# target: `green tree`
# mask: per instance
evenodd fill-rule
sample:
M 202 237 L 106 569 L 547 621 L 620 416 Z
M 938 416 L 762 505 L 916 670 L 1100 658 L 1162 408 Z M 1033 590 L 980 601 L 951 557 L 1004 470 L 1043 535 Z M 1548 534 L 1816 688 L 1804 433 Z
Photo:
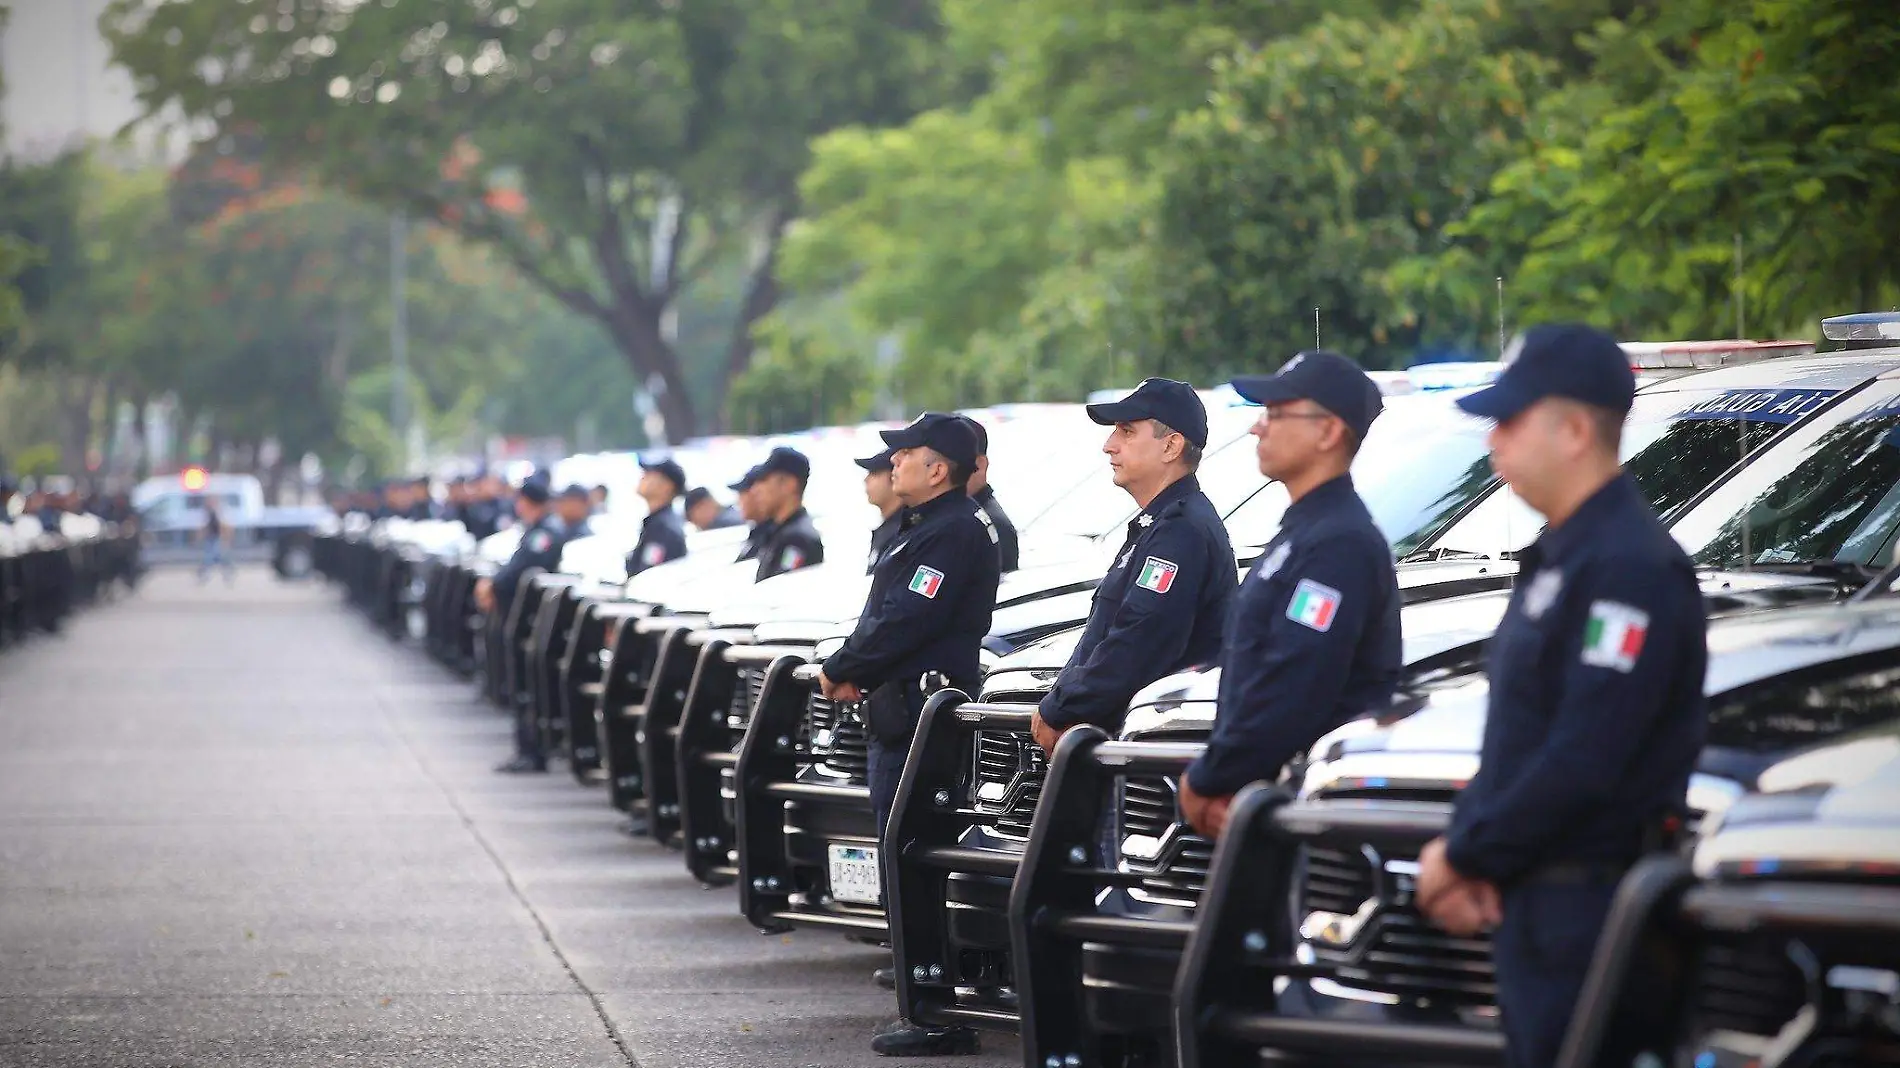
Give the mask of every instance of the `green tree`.
M 270 9 L 241 3 L 152 4 L 116 0 L 103 20 L 117 60 L 130 69 L 149 112 L 176 105 L 189 117 L 214 119 L 222 133 L 256 132 L 271 158 L 311 168 L 322 180 L 441 222 L 501 250 L 522 273 L 570 308 L 600 322 L 639 378 L 663 382 L 662 405 L 672 436 L 695 432 L 708 397 L 696 403 L 669 325 L 684 295 L 716 264 L 738 259 L 748 267 L 716 383 L 743 368 L 751 353 L 750 328 L 778 299 L 773 267 L 811 135 L 846 124 L 899 122 L 937 94 L 934 6 L 894 0 L 734 0 L 632 7 L 607 0 L 545 0 L 532 4 L 297 4 Z
M 1885 246 L 1900 221 L 1900 95 L 1890 75 L 1900 36 L 1886 5 L 1852 0 L 1760 0 L 1740 5 L 1698 0 L 1605 21 L 1579 43 L 1595 60 L 1591 79 L 1553 95 L 1537 113 L 1538 139 L 1495 179 L 1488 199 L 1465 223 L 1463 245 L 1515 266 L 1513 290 L 1524 317 L 1588 317 L 1629 336 L 1728 336 L 1741 324 L 1752 334 L 1811 330 L 1814 317 L 1852 307 L 1884 308 L 1900 293 L 1900 273 Z M 1737 289 L 1736 253 L 1739 240 L 1743 269 Z
M 1379 367 L 1427 342 L 1476 345 L 1491 303 L 1492 275 L 1483 270 L 1445 271 L 1426 285 L 1404 265 L 1418 257 L 1436 257 L 1448 244 L 1447 230 L 1467 214 L 1526 134 L 1526 116 L 1548 73 L 1548 63 L 1523 51 L 1491 52 L 1484 41 L 1497 16 L 1482 4 L 1433 0 L 1402 21 L 1374 22 L 1328 16 L 1297 36 L 1224 58 L 1206 105 L 1177 122 L 1164 182 L 1157 270 L 1166 346 L 1197 373 L 1269 366 L 1314 343 L 1316 308 L 1323 340 Z

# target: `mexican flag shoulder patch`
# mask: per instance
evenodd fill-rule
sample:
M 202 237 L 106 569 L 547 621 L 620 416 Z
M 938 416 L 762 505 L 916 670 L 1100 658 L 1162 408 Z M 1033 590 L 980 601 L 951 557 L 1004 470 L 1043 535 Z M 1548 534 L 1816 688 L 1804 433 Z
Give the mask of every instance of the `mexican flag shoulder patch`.
M 928 599 L 934 599 L 941 588 L 944 576 L 942 572 L 926 566 L 918 566 L 908 585 L 909 590 Z
M 1166 594 L 1171 587 L 1178 573 L 1178 566 L 1173 562 L 1149 555 L 1144 562 L 1136 580 L 1136 585 L 1159 594 Z
M 1296 623 L 1322 633 L 1329 630 L 1337 614 L 1342 598 L 1339 591 L 1309 579 L 1301 579 L 1287 605 L 1286 617 Z
M 1581 661 L 1584 665 L 1608 668 L 1625 674 L 1633 670 L 1643 650 L 1650 618 L 1645 611 L 1619 602 L 1600 600 L 1592 603 L 1584 635 Z

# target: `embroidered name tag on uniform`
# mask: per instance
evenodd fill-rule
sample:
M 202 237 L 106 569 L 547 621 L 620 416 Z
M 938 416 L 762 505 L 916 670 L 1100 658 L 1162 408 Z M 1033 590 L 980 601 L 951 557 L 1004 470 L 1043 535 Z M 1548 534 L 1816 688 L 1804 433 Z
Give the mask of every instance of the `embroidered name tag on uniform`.
M 916 593 L 928 599 L 934 599 L 939 591 L 944 577 L 943 573 L 935 569 L 923 566 L 919 566 L 910 581 L 908 587 L 911 592 Z
M 1645 642 L 1649 621 L 1648 613 L 1632 606 L 1602 599 L 1592 604 L 1584 637 L 1581 661 L 1584 665 L 1608 668 L 1623 673 L 1629 673 L 1638 661 Z
M 1524 611 L 1527 617 L 1533 620 L 1540 619 L 1548 610 L 1554 602 L 1562 587 L 1563 576 L 1560 571 L 1551 570 L 1540 573 L 1532 581 L 1526 590 L 1523 602 Z
M 1136 585 L 1160 594 L 1165 594 L 1171 587 L 1178 572 L 1178 567 L 1175 563 L 1156 557 L 1151 556 L 1146 559 L 1136 581 Z
M 1334 620 L 1342 598 L 1339 591 L 1307 579 L 1302 579 L 1298 584 L 1286 610 L 1287 618 L 1301 625 L 1322 633 L 1329 630 Z
M 1290 556 L 1291 548 L 1290 541 L 1281 544 L 1261 560 L 1255 575 L 1259 579 L 1264 581 L 1274 576 L 1284 565 Z

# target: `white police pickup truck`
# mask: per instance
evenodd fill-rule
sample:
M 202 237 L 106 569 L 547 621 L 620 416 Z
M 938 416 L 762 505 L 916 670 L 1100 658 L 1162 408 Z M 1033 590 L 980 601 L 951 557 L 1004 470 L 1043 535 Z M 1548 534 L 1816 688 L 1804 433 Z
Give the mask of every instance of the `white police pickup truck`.
M 193 466 L 176 475 L 150 478 L 137 485 L 130 498 L 140 519 L 143 558 L 147 564 L 184 562 L 197 559 L 199 538 L 206 521 L 206 500 L 211 498 L 224 522 L 231 528 L 230 552 L 234 560 L 270 561 L 283 578 L 302 578 L 313 570 L 312 539 L 317 527 L 333 518 L 326 507 L 267 506 L 261 482 L 255 476 L 209 472 Z

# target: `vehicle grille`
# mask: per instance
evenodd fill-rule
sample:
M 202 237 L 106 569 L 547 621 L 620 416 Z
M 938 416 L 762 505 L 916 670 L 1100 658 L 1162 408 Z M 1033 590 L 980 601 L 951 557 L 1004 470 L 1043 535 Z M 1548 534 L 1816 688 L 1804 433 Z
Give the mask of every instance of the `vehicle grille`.
M 1376 891 L 1370 864 L 1362 854 L 1309 846 L 1306 852 L 1306 866 L 1304 884 L 1304 911 L 1323 911 L 1352 916 Z
M 1759 940 L 1740 944 L 1706 943 L 1697 970 L 1695 1004 L 1700 1030 L 1725 1030 L 1766 1037 L 1776 1036 L 1807 1002 L 1806 979 L 1788 955 L 1785 942 Z
M 1495 1004 L 1495 981 L 1489 938 L 1455 938 L 1422 919 L 1410 904 L 1409 891 L 1399 894 L 1400 873 L 1375 871 L 1369 856 L 1352 851 L 1307 847 L 1300 913 L 1327 912 L 1352 916 L 1384 886 L 1404 904 L 1387 904 L 1358 937 L 1369 942 L 1362 954 L 1314 946 L 1318 961 L 1336 966 L 1336 979 L 1344 985 L 1397 995 L 1443 1008 L 1488 1008 Z
M 1148 836 L 1162 842 L 1160 854 L 1154 862 L 1122 858 L 1129 871 L 1153 874 L 1143 879 L 1136 896 L 1163 899 L 1179 905 L 1195 906 L 1206 887 L 1214 844 L 1178 823 L 1175 786 L 1170 780 L 1158 777 L 1129 777 L 1122 780 L 1120 814 L 1122 836 Z
M 735 748 L 738 737 L 742 736 L 749 723 L 763 677 L 763 669 L 755 666 L 743 666 L 736 669 L 727 715 L 727 724 L 735 733 Z
M 848 784 L 861 786 L 868 784 L 868 736 L 859 706 L 854 704 L 841 707 L 814 691 L 807 703 L 807 726 L 811 758 L 821 771 L 833 777 L 845 779 Z
M 1026 841 L 1046 774 L 1046 761 L 1042 750 L 1028 735 L 999 731 L 981 731 L 975 735 L 973 785 L 974 809 L 995 816 L 990 829 L 1002 836 Z M 985 785 L 1001 784 L 1001 800 L 987 801 L 982 799 L 981 792 Z

